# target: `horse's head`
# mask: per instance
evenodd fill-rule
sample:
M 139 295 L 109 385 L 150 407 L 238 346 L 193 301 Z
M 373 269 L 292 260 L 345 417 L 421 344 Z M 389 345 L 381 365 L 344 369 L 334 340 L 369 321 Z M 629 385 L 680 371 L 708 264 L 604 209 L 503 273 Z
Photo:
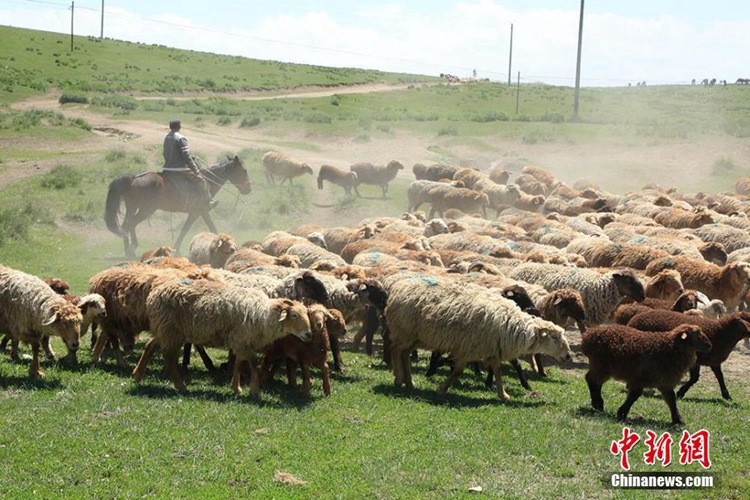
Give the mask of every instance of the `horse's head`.
M 228 163 L 226 173 L 226 177 L 238 190 L 242 194 L 248 194 L 251 190 L 251 183 L 248 177 L 246 168 L 242 160 L 236 155 Z

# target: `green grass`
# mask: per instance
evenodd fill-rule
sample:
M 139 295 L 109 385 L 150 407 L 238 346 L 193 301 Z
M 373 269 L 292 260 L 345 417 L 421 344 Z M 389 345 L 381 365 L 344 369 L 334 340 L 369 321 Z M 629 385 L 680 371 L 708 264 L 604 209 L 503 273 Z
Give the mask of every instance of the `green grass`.
M 333 397 L 323 398 L 320 381 L 316 378 L 309 400 L 286 386 L 280 374 L 259 402 L 232 394 L 227 379 L 214 380 L 196 359 L 189 372 L 189 395 L 178 394 L 160 372 L 158 355 L 144 381 L 138 386 L 109 360 L 99 367 L 91 364 L 85 351 L 77 368 L 45 364 L 46 378 L 39 383 L 26 379 L 27 363 L 0 362 L 0 421 L 8 431 L 0 440 L 0 488 L 9 497 L 42 496 L 181 496 L 346 497 L 429 497 L 469 494 L 469 487 L 480 485 L 488 496 L 538 497 L 598 497 L 621 496 L 603 484 L 610 474 L 619 470 L 619 458 L 609 453 L 610 442 L 621 437 L 622 427 L 612 415 L 625 396 L 620 383 L 605 384 L 605 415 L 596 414 L 588 408 L 588 393 L 579 371 L 552 370 L 548 381 L 531 376 L 536 393 L 526 393 L 513 376 L 504 377 L 512 402 L 502 404 L 476 377 L 467 373 L 444 399 L 435 394 L 436 385 L 445 375 L 444 370 L 430 380 L 423 376 L 427 361 L 423 357 L 415 369 L 415 391 L 393 389 L 391 373 L 378 361 L 359 354 L 345 353 L 346 375 L 333 375 Z M 736 382 L 729 387 L 739 398 L 734 404 L 720 401 L 714 379 L 707 376 L 679 406 L 691 433 L 707 425 L 711 431 L 711 455 L 717 488 L 693 493 L 692 497 L 732 498 L 748 487 L 746 466 L 748 453 L 746 393 Z M 628 425 L 636 431 L 670 432 L 677 442 L 682 429 L 665 426 L 669 411 L 658 396 L 644 396 L 634 407 Z M 646 466 L 635 450 L 630 457 L 634 471 L 663 472 L 660 466 Z M 306 482 L 297 486 L 280 484 L 273 478 L 280 470 Z M 672 464 L 666 472 L 702 471 L 701 467 Z M 211 352 L 217 362 L 226 359 L 222 352 Z M 634 496 L 646 498 L 647 491 Z

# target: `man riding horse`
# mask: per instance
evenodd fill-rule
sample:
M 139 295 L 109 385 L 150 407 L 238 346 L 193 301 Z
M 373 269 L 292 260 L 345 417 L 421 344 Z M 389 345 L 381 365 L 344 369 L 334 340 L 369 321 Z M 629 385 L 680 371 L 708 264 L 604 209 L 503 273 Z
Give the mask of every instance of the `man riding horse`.
M 163 150 L 164 164 L 162 172 L 166 180 L 172 183 L 179 192 L 183 195 L 183 199 L 192 201 L 186 201 L 186 210 L 193 206 L 198 209 L 204 208 L 206 213 L 217 205 L 218 201 L 212 200 L 207 183 L 189 150 L 186 137 L 180 133 L 181 127 L 181 120 L 172 120 L 169 122 L 170 132 L 164 137 Z

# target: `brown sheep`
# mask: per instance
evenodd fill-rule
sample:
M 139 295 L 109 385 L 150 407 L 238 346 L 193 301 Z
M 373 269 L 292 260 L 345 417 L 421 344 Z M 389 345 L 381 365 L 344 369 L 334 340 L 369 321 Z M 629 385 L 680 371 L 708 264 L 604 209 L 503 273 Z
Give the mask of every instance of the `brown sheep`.
M 684 291 L 684 286 L 678 272 L 672 269 L 664 269 L 650 279 L 645 287 L 646 297 L 649 298 L 667 300 L 676 300 Z
M 443 192 L 436 192 L 431 201 L 432 206 L 428 217 L 433 218 L 436 212 L 442 217 L 446 209 L 455 208 L 465 212 L 481 212 L 486 218 L 486 209 L 489 205 L 489 200 L 487 195 L 470 189 L 462 188 L 453 188 L 449 191 Z
M 492 167 L 488 173 L 488 176 L 490 179 L 498 184 L 506 185 L 507 184 L 511 174 L 509 171 L 499 166 L 494 166 L 496 167 Z
M 628 326 L 650 332 L 660 332 L 683 325 L 695 325 L 702 330 L 711 343 L 711 347 L 703 352 L 699 352 L 697 358 L 690 367 L 690 379 L 678 390 L 677 397 L 682 398 L 692 385 L 698 381 L 701 366 L 710 366 L 718 381 L 723 399 L 732 400 L 725 384 L 721 365 L 726 359 L 740 340 L 750 338 L 750 314 L 745 312 L 737 313 L 715 320 L 695 315 L 660 310 L 641 313 L 630 320 Z
M 720 299 L 729 311 L 734 311 L 741 301 L 742 295 L 750 277 L 750 264 L 744 263 L 732 263 L 725 266 L 720 266 L 679 256 L 673 256 L 655 260 L 645 268 L 646 276 L 652 276 L 664 269 L 674 269 L 679 271 L 684 287 L 701 291 L 711 299 Z
M 300 261 L 299 257 L 290 255 L 283 255 L 279 257 L 272 256 L 251 248 L 240 248 L 229 257 L 224 265 L 224 269 L 235 272 L 240 272 L 245 269 L 252 267 L 263 266 L 284 266 L 292 268 L 300 268 Z
M 746 196 L 750 194 L 750 177 L 742 177 L 737 180 L 735 187 L 735 193 Z
M 317 179 L 317 185 L 319 190 L 323 190 L 324 180 L 341 187 L 342 187 L 347 195 L 351 195 L 351 190 L 357 183 L 358 178 L 356 172 L 346 172 L 330 165 L 322 165 L 319 171 Z
M 613 318 L 616 323 L 624 325 L 628 324 L 629 320 L 638 314 L 656 309 L 666 310 L 670 310 L 678 312 L 686 312 L 692 310 L 697 310 L 699 301 L 697 293 L 692 289 L 681 294 L 673 301 L 658 299 L 647 298 L 640 303 L 621 303 L 615 310 L 613 314 Z
M 388 190 L 388 185 L 396 176 L 399 170 L 404 170 L 404 165 L 395 160 L 392 160 L 384 166 L 377 166 L 367 162 L 357 163 L 350 166 L 350 171 L 357 173 L 357 181 L 353 186 L 357 197 L 363 197 L 357 188 L 361 184 L 368 184 L 380 186 L 382 193 L 382 197 L 385 198 Z
M 711 342 L 698 326 L 690 325 L 681 325 L 662 335 L 656 335 L 621 325 L 607 325 L 589 329 L 582 335 L 582 350 L 589 360 L 589 369 L 585 377 L 589 388 L 592 408 L 603 412 L 604 404 L 601 392 L 602 386 L 607 380 L 614 378 L 626 382 L 628 393 L 627 398 L 617 412 L 618 421 L 625 421 L 631 407 L 642 394 L 644 388 L 653 387 L 660 391 L 670 410 L 673 425 L 684 424 L 677 408 L 674 389 L 684 374 L 697 361 L 696 353 L 707 352 L 711 347 Z
M 144 262 L 151 259 L 157 257 L 171 257 L 175 254 L 176 250 L 172 247 L 168 246 L 161 246 L 157 248 L 145 251 L 141 256 L 139 261 Z
M 415 176 L 416 180 L 423 180 L 440 181 L 443 179 L 453 179 L 453 177 L 460 167 L 439 164 L 435 164 L 428 166 L 418 163 L 413 166 L 412 170 Z

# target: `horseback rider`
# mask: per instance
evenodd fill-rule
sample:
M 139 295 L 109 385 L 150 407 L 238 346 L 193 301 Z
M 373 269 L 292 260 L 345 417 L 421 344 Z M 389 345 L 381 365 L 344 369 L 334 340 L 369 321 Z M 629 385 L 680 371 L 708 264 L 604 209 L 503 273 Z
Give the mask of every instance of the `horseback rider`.
M 180 133 L 181 127 L 181 121 L 176 119 L 169 122 L 170 131 L 164 139 L 163 148 L 164 163 L 162 173 L 166 179 L 171 181 L 186 201 L 186 205 L 202 207 L 207 211 L 213 208 L 218 204 L 218 200 L 212 200 L 207 183 L 189 150 L 186 137 Z

